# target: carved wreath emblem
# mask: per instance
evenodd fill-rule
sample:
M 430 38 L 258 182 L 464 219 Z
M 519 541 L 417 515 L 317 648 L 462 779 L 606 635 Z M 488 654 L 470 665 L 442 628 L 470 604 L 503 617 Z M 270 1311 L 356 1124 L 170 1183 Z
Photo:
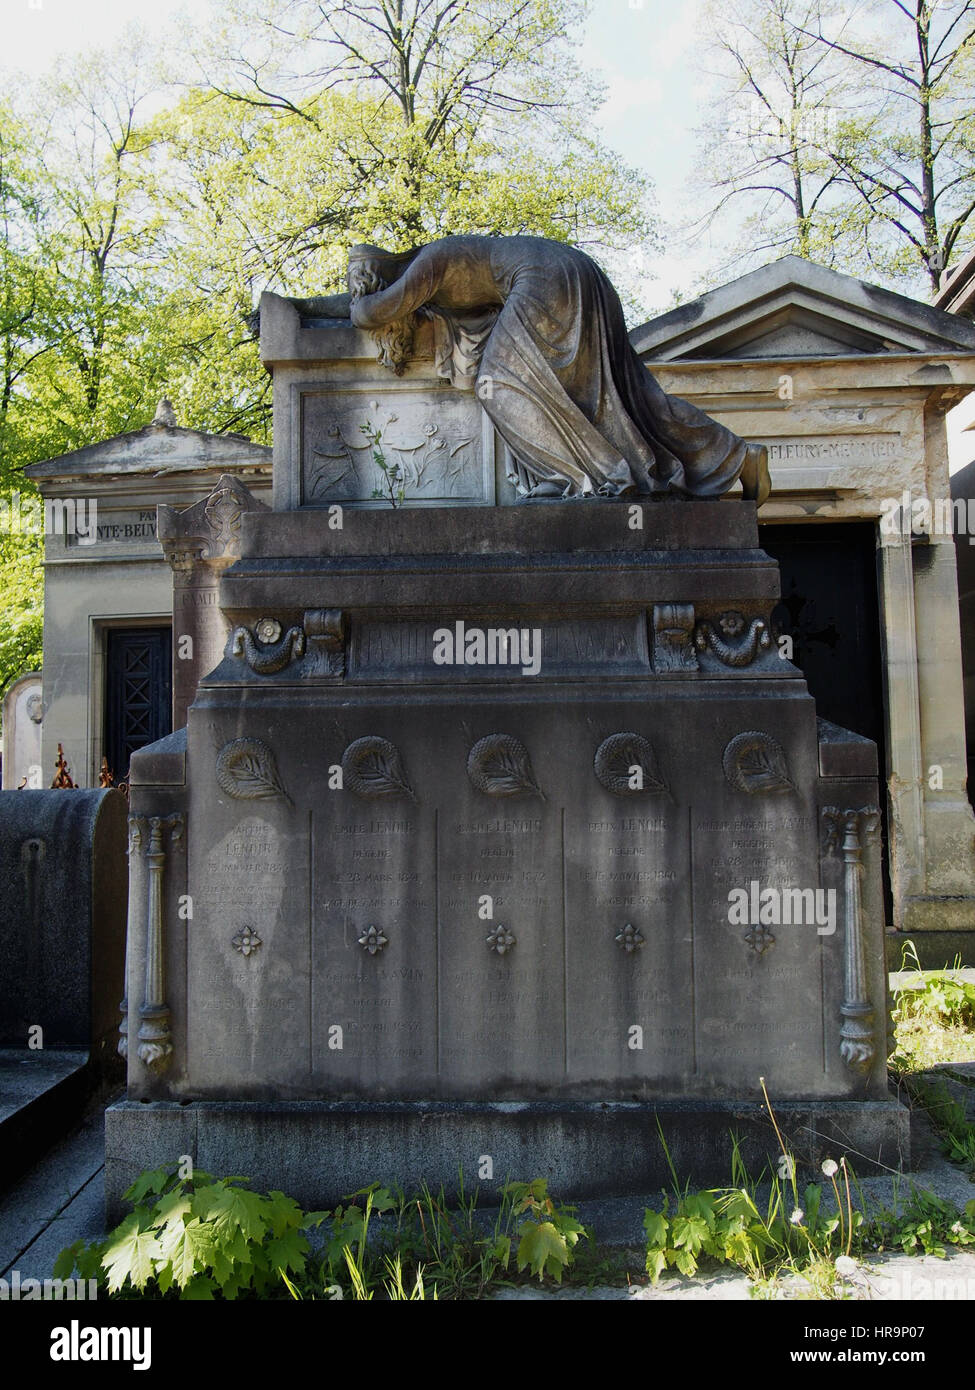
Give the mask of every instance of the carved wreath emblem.
M 262 740 L 251 738 L 239 738 L 226 743 L 218 753 L 216 761 L 216 779 L 221 789 L 234 799 L 266 799 L 280 796 L 292 804 L 278 773 L 273 752 Z
M 700 653 L 710 651 L 723 664 L 730 667 L 743 667 L 751 664 L 760 652 L 771 648 L 771 638 L 767 624 L 764 619 L 756 618 L 746 625 L 746 620 L 743 614 L 735 610 L 728 610 L 718 616 L 716 629 L 713 623 L 707 619 L 702 619 L 698 624 L 694 637 L 695 645 Z
M 405 796 L 414 801 L 416 797 L 408 781 L 400 753 L 395 744 L 380 736 L 365 736 L 354 741 L 346 748 L 341 760 L 344 786 L 362 798 L 394 797 Z
M 473 745 L 468 756 L 467 772 L 472 785 L 482 794 L 498 796 L 534 795 L 545 799 L 535 779 L 528 751 L 518 739 L 508 733 L 489 734 Z
M 642 735 L 631 732 L 620 732 L 610 736 L 599 745 L 594 758 L 595 775 L 603 787 L 617 795 L 667 791 L 668 787 L 660 771 L 653 745 Z
M 769 734 L 759 731 L 747 731 L 738 735 L 727 744 L 722 760 L 726 780 L 735 790 L 752 795 L 790 792 L 796 790 L 789 776 L 786 755 L 781 745 Z

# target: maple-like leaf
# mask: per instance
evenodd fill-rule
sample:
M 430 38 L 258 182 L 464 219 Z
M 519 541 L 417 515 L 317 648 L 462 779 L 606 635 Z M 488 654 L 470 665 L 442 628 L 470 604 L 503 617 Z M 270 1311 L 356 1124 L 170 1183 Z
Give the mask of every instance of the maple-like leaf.
M 185 1222 L 180 1219 L 170 1221 L 159 1235 L 159 1249 L 161 1257 L 171 1265 L 173 1281 L 184 1290 L 195 1275 L 203 1273 L 211 1266 L 216 1242 L 214 1227 L 204 1225 L 197 1216 Z
M 182 1291 L 181 1299 L 191 1301 L 213 1301 L 213 1289 L 212 1282 L 205 1276 L 197 1274 L 186 1286 Z
M 170 1167 L 160 1167 L 145 1172 L 135 1181 L 123 1195 L 123 1200 L 134 1206 L 138 1206 L 147 1195 L 157 1195 L 163 1193 L 174 1176 L 174 1169 Z
M 270 1240 L 265 1247 L 270 1264 L 279 1271 L 288 1269 L 300 1273 L 304 1270 L 309 1245 L 307 1240 L 295 1230 L 291 1230 L 280 1237 Z
M 262 1241 L 267 1229 L 268 1221 L 264 1203 L 258 1195 L 238 1187 L 212 1184 L 193 1196 L 193 1213 L 203 1220 L 212 1221 L 216 1236 L 225 1244 L 239 1232 L 248 1240 Z
M 569 1264 L 569 1254 L 565 1240 L 552 1222 L 526 1222 L 518 1229 L 521 1237 L 517 1253 L 517 1265 L 519 1272 L 527 1267 L 542 1280 L 546 1272 L 551 1273 L 560 1283 L 563 1268 Z
M 301 1207 L 295 1200 L 278 1190 L 271 1190 L 267 1195 L 274 1202 L 271 1209 L 272 1233 L 274 1237 L 281 1237 L 290 1229 L 298 1228 L 302 1214 Z
M 646 1270 L 654 1286 L 658 1283 L 660 1276 L 666 1269 L 666 1255 L 661 1247 L 648 1252 L 646 1260 Z
M 659 1213 L 646 1209 L 643 1223 L 649 1245 L 663 1248 L 667 1242 L 668 1227 L 666 1218 Z
M 692 1257 L 699 1254 L 709 1234 L 708 1225 L 702 1218 L 683 1215 L 676 1215 L 671 1224 L 671 1240 L 675 1249 L 685 1248 Z
M 142 1289 L 154 1273 L 154 1261 L 159 1255 L 158 1243 L 154 1230 L 142 1228 L 138 1214 L 134 1213 L 121 1223 L 106 1244 L 102 1258 L 102 1265 L 108 1275 L 109 1292 L 118 1292 L 127 1281 L 136 1289 Z

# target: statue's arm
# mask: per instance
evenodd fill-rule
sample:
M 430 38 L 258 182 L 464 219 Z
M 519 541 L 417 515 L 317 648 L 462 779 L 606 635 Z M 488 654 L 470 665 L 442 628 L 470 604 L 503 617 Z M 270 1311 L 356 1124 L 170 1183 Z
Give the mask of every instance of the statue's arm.
M 372 294 L 364 295 L 351 305 L 351 320 L 356 327 L 367 329 L 380 328 L 418 310 L 432 298 L 441 284 L 446 266 L 441 255 L 434 255 L 430 247 L 424 248 L 403 274 L 387 288 Z
M 289 301 L 295 306 L 302 317 L 334 318 L 348 319 L 350 315 L 351 297 L 348 292 L 333 295 L 302 298 L 293 298 Z

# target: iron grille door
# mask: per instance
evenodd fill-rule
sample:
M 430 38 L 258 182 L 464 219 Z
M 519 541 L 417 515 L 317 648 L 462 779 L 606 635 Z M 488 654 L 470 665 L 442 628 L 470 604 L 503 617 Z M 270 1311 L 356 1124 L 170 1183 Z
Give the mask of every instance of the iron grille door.
M 117 782 L 128 779 L 129 759 L 134 752 L 171 732 L 171 630 L 168 626 L 136 629 L 113 629 L 108 632 L 106 663 L 106 687 L 104 748 L 109 767 Z

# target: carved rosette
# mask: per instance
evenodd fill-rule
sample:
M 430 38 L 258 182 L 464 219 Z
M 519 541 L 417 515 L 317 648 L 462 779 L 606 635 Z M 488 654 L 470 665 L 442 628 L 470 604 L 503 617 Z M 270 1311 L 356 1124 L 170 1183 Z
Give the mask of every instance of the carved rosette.
M 667 792 L 668 788 L 659 768 L 654 748 L 646 738 L 634 732 L 619 732 L 608 737 L 597 747 L 593 764 L 595 775 L 602 786 L 616 796 Z
M 511 951 L 516 944 L 516 937 L 503 925 L 499 924 L 485 939 L 491 951 L 500 956 L 504 955 Z
M 372 957 L 381 952 L 388 944 L 388 939 L 383 930 L 373 924 L 357 938 L 359 946 Z
M 825 850 L 841 855 L 844 866 L 844 999 L 841 1008 L 840 1052 L 844 1061 L 851 1069 L 867 1073 L 876 1058 L 875 1011 L 869 1000 L 866 977 L 861 884 L 863 846 L 875 839 L 880 818 L 878 807 L 846 809 L 826 807 L 821 811 L 825 829 Z
M 628 923 L 615 936 L 614 940 L 627 954 L 631 954 L 643 947 L 646 939 L 640 929 L 632 924 Z
M 744 731 L 729 741 L 723 753 L 722 762 L 726 779 L 731 787 L 738 791 L 751 795 L 793 792 L 795 788 L 790 776 L 785 751 L 776 739 L 763 731 Z
M 749 947 L 760 957 L 775 944 L 776 938 L 766 925 L 760 924 L 751 927 L 749 931 L 743 935 L 743 939 Z
M 732 668 L 741 668 L 752 664 L 761 652 L 767 651 L 771 645 L 771 637 L 768 625 L 764 619 L 756 618 L 748 622 L 743 614 L 733 609 L 720 614 L 716 625 L 706 618 L 698 623 L 694 637 L 695 647 L 703 654 L 710 651 L 722 664 Z
M 231 943 L 232 947 L 246 958 L 253 954 L 263 945 L 263 941 L 255 928 L 244 926 L 233 936 Z
M 467 774 L 475 789 L 485 795 L 507 797 L 527 795 L 545 798 L 536 781 L 528 751 L 519 739 L 505 733 L 489 734 L 477 742 L 470 749 L 467 761 Z
M 146 942 L 144 998 L 139 1012 L 138 1057 L 147 1068 L 157 1074 L 164 1072 L 170 1065 L 173 1048 L 170 1024 L 171 1012 L 165 998 L 165 916 L 164 883 L 167 831 L 170 849 L 183 841 L 184 817 L 178 813 L 167 817 L 150 817 L 147 857 L 149 885 L 148 892 L 148 916 Z

